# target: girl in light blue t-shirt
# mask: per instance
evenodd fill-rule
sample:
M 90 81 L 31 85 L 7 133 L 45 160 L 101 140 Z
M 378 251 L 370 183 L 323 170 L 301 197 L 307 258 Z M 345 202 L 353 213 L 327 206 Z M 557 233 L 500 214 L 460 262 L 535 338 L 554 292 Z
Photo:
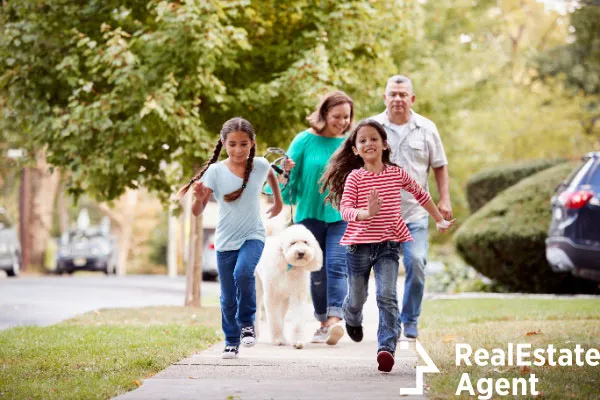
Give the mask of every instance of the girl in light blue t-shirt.
M 212 193 L 218 202 L 219 218 L 216 230 L 215 247 L 217 251 L 217 263 L 220 281 L 221 297 L 222 326 L 225 336 L 225 348 L 222 354 L 222 358 L 237 358 L 240 343 L 246 346 L 253 346 L 256 342 L 254 323 L 256 308 L 256 296 L 254 272 L 263 250 L 265 237 L 265 231 L 260 215 L 260 194 L 266 179 L 273 189 L 275 203 L 267 212 L 270 218 L 278 215 L 282 209 L 283 203 L 276 176 L 267 160 L 262 157 L 255 157 L 256 146 L 254 129 L 248 121 L 242 118 L 236 117 L 226 122 L 223 126 L 212 157 L 202 171 L 177 193 L 182 197 L 193 186 L 194 201 L 192 207 L 192 213 L 197 216 L 203 211 Z M 223 145 L 229 158 L 217 163 Z

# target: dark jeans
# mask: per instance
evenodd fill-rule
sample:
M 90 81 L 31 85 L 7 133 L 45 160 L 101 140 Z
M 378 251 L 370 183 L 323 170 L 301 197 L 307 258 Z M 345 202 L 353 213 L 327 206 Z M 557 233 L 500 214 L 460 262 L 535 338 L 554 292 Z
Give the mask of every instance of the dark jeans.
M 346 322 L 349 326 L 357 327 L 362 325 L 363 316 L 362 311 L 368 295 L 368 282 L 371 270 L 373 267 L 376 283 L 376 299 L 379 312 L 378 339 L 378 349 L 390 351 L 394 355 L 398 334 L 399 334 L 397 320 L 398 316 L 397 281 L 399 265 L 400 243 L 388 241 L 380 243 L 351 245 L 346 247 L 346 251 L 348 266 L 348 278 L 349 286 L 348 295 L 344 303 L 344 314 Z
M 319 321 L 324 322 L 331 316 L 337 317 L 343 320 L 343 315 L 342 306 L 347 293 L 347 273 L 345 253 L 344 248 L 339 243 L 346 229 L 347 223 L 343 221 L 328 223 L 314 219 L 306 219 L 300 222 L 304 226 L 311 231 L 317 240 L 323 252 L 324 266 L 320 271 L 311 272 L 311 279 L 310 288 L 313 305 L 315 318 Z
M 264 242 L 257 240 L 247 240 L 239 250 L 217 252 L 217 261 L 221 291 L 220 301 L 222 316 L 222 328 L 224 332 L 226 345 L 239 346 L 241 329 L 248 326 L 253 326 L 256 309 L 256 295 L 254 271 L 264 248 Z

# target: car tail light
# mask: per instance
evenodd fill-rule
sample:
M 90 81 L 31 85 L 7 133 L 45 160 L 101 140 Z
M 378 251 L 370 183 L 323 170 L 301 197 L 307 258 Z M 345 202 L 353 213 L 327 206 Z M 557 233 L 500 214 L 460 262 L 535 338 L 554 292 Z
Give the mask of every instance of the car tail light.
M 209 243 L 209 246 L 208 246 L 210 250 L 214 250 L 215 248 L 215 247 L 214 243 Z
M 560 195 L 559 198 L 564 207 L 568 209 L 579 209 L 586 205 L 594 196 L 593 192 L 585 190 L 580 190 L 575 192 L 565 192 Z

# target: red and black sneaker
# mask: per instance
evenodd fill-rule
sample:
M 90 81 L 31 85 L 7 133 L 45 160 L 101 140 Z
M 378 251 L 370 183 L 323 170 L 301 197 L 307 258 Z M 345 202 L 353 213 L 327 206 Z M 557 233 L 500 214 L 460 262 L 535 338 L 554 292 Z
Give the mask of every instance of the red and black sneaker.
M 379 352 L 378 350 L 377 356 L 378 370 L 384 372 L 389 372 L 391 371 L 395 361 L 394 359 L 394 355 L 388 351 L 384 350 L 380 350 Z

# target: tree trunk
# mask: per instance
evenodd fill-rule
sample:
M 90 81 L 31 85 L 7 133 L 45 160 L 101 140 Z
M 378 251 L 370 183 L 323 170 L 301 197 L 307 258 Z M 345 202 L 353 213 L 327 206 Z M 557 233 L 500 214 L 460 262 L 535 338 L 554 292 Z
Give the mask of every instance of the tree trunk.
M 189 247 L 188 268 L 186 275 L 186 293 L 185 306 L 201 307 L 201 290 L 203 263 L 203 219 L 201 213 L 197 218 L 191 213 L 191 219 Z
M 116 273 L 121 276 L 126 275 L 127 267 L 127 261 L 131 246 L 133 227 L 139 191 L 137 190 L 127 189 L 126 193 L 119 200 L 119 204 L 118 208 L 120 212 L 117 212 L 103 203 L 99 205 L 100 210 L 109 217 L 117 238 L 118 248 L 117 246 L 118 253 L 117 268 Z
M 37 165 L 30 169 L 30 173 L 31 207 L 29 217 L 26 226 L 26 234 L 28 237 L 28 244 L 29 264 L 42 267 L 44 263 L 44 257 L 48 240 L 50 236 L 50 232 L 52 228 L 54 204 L 60 181 L 60 173 L 56 170 L 51 174 L 44 153 L 39 153 L 37 159 Z

